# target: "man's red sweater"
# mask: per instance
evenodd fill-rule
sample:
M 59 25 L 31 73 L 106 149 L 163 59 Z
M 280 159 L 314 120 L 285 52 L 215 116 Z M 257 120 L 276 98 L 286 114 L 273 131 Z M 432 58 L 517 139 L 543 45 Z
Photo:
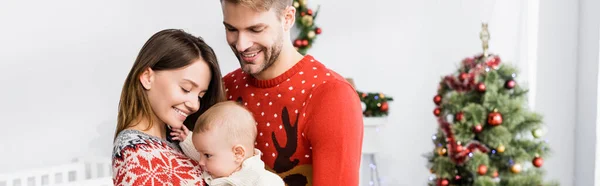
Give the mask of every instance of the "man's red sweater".
M 358 185 L 363 133 L 362 111 L 359 98 L 353 87 L 341 76 L 329 69 L 308 54 L 303 59 L 287 71 L 275 78 L 268 80 L 258 80 L 239 69 L 228 74 L 223 78 L 227 94 L 228 100 L 235 100 L 246 106 L 254 115 L 257 122 L 258 135 L 256 141 L 256 147 L 263 152 L 262 159 L 270 170 L 282 177 L 288 186 L 306 185 L 325 186 L 342 185 L 346 186 Z

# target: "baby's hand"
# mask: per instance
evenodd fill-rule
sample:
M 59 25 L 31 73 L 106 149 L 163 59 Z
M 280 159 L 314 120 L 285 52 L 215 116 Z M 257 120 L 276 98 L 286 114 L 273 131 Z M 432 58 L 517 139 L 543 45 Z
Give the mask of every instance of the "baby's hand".
M 181 142 L 184 141 L 189 133 L 189 131 L 185 125 L 184 125 L 180 128 L 172 128 L 172 132 L 170 134 L 174 137 L 171 139 L 176 140 Z

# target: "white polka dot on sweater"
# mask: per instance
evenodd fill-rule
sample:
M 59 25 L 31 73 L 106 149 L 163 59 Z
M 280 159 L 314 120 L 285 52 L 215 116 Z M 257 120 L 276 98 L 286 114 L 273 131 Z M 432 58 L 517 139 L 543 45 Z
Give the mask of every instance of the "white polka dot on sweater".
M 246 102 L 244 104 L 246 107 L 248 103 Z
M 325 81 L 323 81 L 323 84 L 327 82 Z
M 270 107 L 272 104 L 272 102 L 269 102 Z
M 268 147 L 270 145 L 267 143 L 265 143 L 265 146 Z
M 254 145 L 257 146 L 258 143 L 256 141 Z
M 261 133 L 259 133 L 260 136 L 264 136 L 263 135 L 262 131 Z
M 265 93 L 265 96 L 268 96 L 269 94 L 270 93 Z
M 305 115 L 307 114 L 303 113 L 303 117 L 307 116 Z
M 305 73 L 302 71 L 300 71 L 299 74 L 302 75 Z
M 272 153 L 272 156 L 275 157 L 276 156 L 275 153 Z
M 293 101 L 295 101 L 295 98 L 293 97 L 290 99 Z
M 226 92 L 228 92 L 228 89 L 225 89 Z
M 304 88 L 302 91 L 301 89 L 301 93 L 304 94 L 305 92 Z
M 286 81 L 290 81 L 289 77 Z
M 306 135 L 303 133 L 300 134 L 304 137 Z
M 278 94 L 279 99 L 281 96 L 281 94 Z
M 314 59 L 311 59 L 311 62 L 314 62 Z
M 257 106 L 260 106 L 260 102 L 259 103 L 258 101 Z
M 295 111 L 296 115 L 298 112 L 297 108 Z
M 319 76 L 315 75 L 314 74 L 314 78 L 317 78 Z
M 309 147 L 310 150 L 312 150 L 312 147 Z
M 269 121 L 268 123 L 267 121 L 266 126 L 269 127 L 270 125 Z
M 279 116 L 276 114 L 274 114 L 274 117 L 277 118 Z
M 281 124 L 279 127 L 280 130 L 283 128 Z
M 243 77 L 243 79 L 246 79 L 246 77 Z
M 309 158 L 310 157 L 307 153 L 307 155 L 305 155 L 305 158 Z
M 238 85 L 236 85 L 235 88 L 238 89 Z
M 326 76 L 330 76 L 330 73 L 326 73 Z
M 305 102 L 303 102 L 303 106 L 305 106 Z
M 310 93 L 309 98 L 312 98 L 312 94 L 311 95 Z
M 264 112 L 261 112 L 261 116 L 264 116 Z
M 248 87 L 250 85 L 246 84 L 245 83 L 245 87 Z
M 233 83 L 234 81 L 234 83 L 237 82 L 237 79 L 234 79 Z
M 252 96 L 254 96 L 254 93 L 249 94 Z
M 301 83 L 304 84 L 305 84 L 305 80 L 302 80 Z
M 231 77 L 235 77 L 235 74 L 232 74 Z
M 312 84 L 312 87 L 315 87 L 315 84 Z
M 290 91 L 294 89 L 293 88 L 291 85 L 289 88 Z
M 232 99 L 232 96 L 230 94 L 229 99 Z
M 313 70 L 317 70 L 317 68 L 315 67 L 313 67 Z

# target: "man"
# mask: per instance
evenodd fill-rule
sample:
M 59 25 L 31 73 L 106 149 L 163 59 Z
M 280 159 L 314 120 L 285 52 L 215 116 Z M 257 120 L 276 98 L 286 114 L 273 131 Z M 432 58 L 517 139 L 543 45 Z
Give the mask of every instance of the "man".
M 253 112 L 257 122 L 258 135 L 255 146 L 264 153 L 262 157 L 268 168 L 282 177 L 288 186 L 306 185 L 327 186 L 342 185 L 347 186 L 358 185 L 363 133 L 362 111 L 357 93 L 344 78 L 326 67 L 310 55 L 303 56 L 293 47 L 289 32 L 293 27 L 296 11 L 292 5 L 292 0 L 221 0 L 225 28 L 227 41 L 239 61 L 241 68 L 226 75 L 223 79 L 229 100 L 237 100 Z

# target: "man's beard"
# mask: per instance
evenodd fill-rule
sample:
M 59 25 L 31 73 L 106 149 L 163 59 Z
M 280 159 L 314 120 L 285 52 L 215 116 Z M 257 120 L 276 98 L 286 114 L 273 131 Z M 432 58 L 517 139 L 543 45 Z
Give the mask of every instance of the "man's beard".
M 237 52 L 233 46 L 232 47 L 232 48 L 236 54 L 236 58 L 237 57 L 241 67 L 242 67 L 242 71 L 249 74 L 253 76 L 255 76 L 266 70 L 273 65 L 278 58 L 281 52 L 283 45 L 282 39 L 278 40 L 280 41 L 274 43 L 274 44 L 268 51 L 266 47 L 261 46 L 260 52 L 261 50 L 263 53 L 263 62 L 256 71 L 252 72 L 252 70 L 250 66 L 245 66 L 244 68 L 243 62 L 241 57 L 241 53 Z

